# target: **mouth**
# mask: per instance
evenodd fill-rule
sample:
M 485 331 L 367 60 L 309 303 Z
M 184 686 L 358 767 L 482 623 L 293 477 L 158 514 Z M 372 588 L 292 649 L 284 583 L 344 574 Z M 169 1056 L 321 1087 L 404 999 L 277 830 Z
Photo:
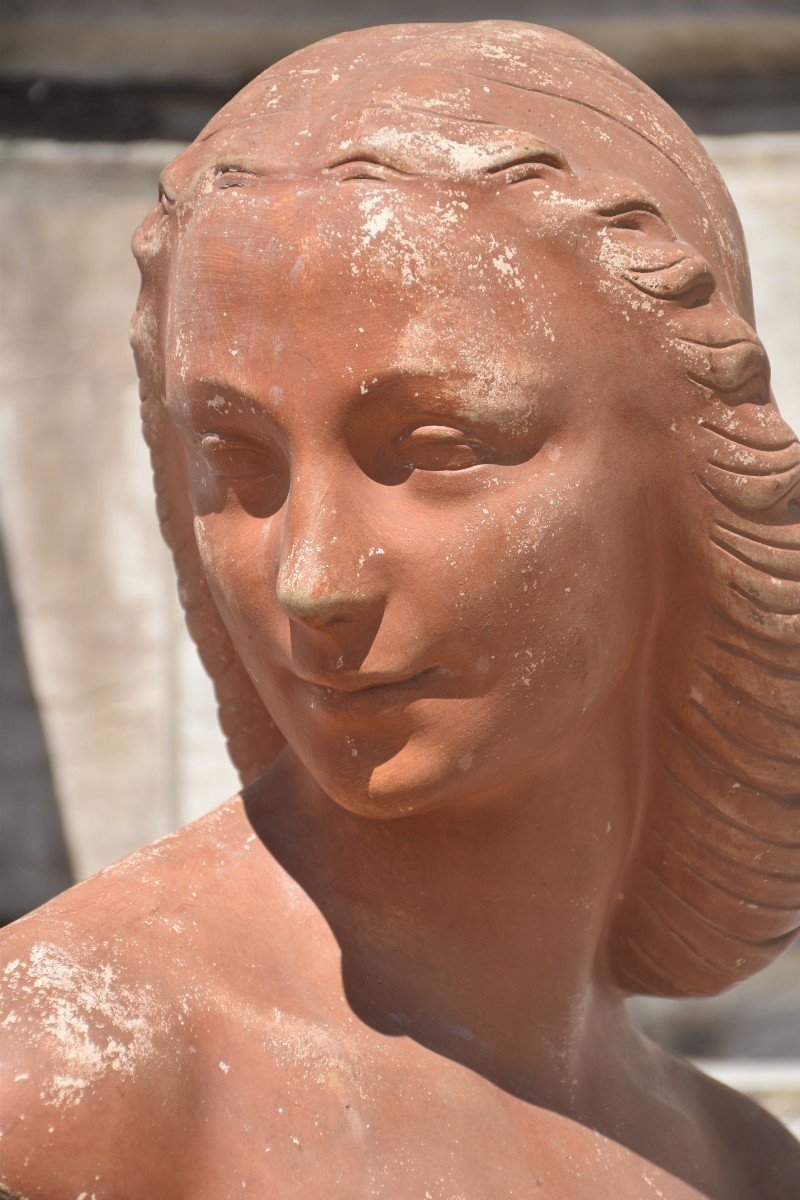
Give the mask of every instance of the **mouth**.
M 357 711 L 370 711 L 398 705 L 418 696 L 424 691 L 425 682 L 434 675 L 443 673 L 440 668 L 431 667 L 410 674 L 370 672 L 366 673 L 346 672 L 313 678 L 296 675 L 297 680 L 310 692 L 314 708 L 318 704 L 328 710 Z

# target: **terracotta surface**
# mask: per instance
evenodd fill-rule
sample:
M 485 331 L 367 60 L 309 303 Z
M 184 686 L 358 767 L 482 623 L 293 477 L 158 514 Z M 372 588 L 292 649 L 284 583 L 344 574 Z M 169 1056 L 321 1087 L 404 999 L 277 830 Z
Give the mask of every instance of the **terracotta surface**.
M 174 552 L 189 627 L 217 687 L 221 721 L 246 788 L 216 812 L 67 892 L 6 933 L 3 1180 L 10 1193 L 32 1198 L 415 1197 L 442 1200 L 796 1197 L 800 1184 L 800 1151 L 791 1136 L 755 1105 L 648 1044 L 626 1019 L 626 994 L 711 995 L 752 974 L 788 945 L 800 920 L 798 443 L 770 400 L 767 360 L 754 332 L 745 254 L 736 213 L 714 167 L 679 118 L 621 67 L 566 35 L 514 22 L 390 27 L 344 34 L 285 59 L 243 90 L 164 174 L 161 202 L 135 236 L 144 283 L 133 331 L 163 532 Z

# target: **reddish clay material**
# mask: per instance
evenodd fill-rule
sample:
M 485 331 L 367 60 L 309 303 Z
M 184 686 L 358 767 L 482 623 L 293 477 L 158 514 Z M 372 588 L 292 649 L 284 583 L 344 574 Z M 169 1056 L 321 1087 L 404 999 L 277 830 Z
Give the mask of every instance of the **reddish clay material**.
M 770 398 L 768 361 L 755 333 L 743 237 L 729 196 L 709 158 L 677 116 L 638 80 L 596 51 L 556 31 L 503 21 L 358 30 L 307 48 L 269 69 L 229 103 L 163 175 L 160 202 L 134 239 L 144 283 L 132 331 L 162 527 L 174 554 L 188 626 L 217 689 L 222 727 L 246 787 L 211 815 L 71 890 L 7 932 L 4 1186 L 25 1198 L 311 1198 L 787 1200 L 800 1194 L 800 1152 L 790 1135 L 755 1105 L 657 1049 L 631 1027 L 623 1002 L 630 993 L 712 995 L 757 971 L 788 945 L 800 921 L 798 443 Z

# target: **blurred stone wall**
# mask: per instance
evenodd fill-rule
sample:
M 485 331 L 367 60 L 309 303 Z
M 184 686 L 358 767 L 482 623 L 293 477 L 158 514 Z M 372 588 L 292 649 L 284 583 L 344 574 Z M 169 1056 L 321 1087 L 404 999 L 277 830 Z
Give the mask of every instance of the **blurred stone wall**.
M 147 452 L 138 428 L 138 392 L 127 334 L 139 276 L 129 248 L 133 229 L 153 203 L 156 176 L 177 146 L 63 144 L 17 139 L 0 145 L 0 253 L 3 265 L 2 441 L 0 518 L 12 603 L 7 619 L 24 650 L 31 690 L 37 699 L 40 730 L 19 725 L 9 743 L 25 760 L 14 765 L 15 788 L 39 777 L 45 760 L 56 804 L 36 819 L 60 828 L 74 876 L 79 879 L 202 812 L 236 788 L 214 721 L 209 686 L 191 651 L 178 611 L 172 570 L 155 522 Z M 4 917 L 23 911 L 63 884 L 62 873 L 49 885 L 46 862 L 20 834 L 29 810 L 4 783 L 3 848 L 9 867 L 2 894 Z
M 219 5 L 98 0 L 80 6 L 42 0 L 36 7 L 10 4 L 0 24 L 0 103 L 11 135 L 0 143 L 0 262 L 2 266 L 2 454 L 0 458 L 0 623 L 4 681 L 0 693 L 0 920 L 11 920 L 55 892 L 221 802 L 237 786 L 215 723 L 211 691 L 179 618 L 171 566 L 154 518 L 147 455 L 138 430 L 136 382 L 126 334 L 139 280 L 128 246 L 132 230 L 154 201 L 157 173 L 179 147 L 152 134 L 189 138 L 236 87 L 281 54 L 338 28 L 396 19 L 470 19 L 486 10 L 466 3 L 410 5 L 236 3 Z M 759 328 L 773 363 L 775 391 L 784 414 L 800 429 L 796 331 L 800 309 L 800 87 L 786 82 L 800 64 L 800 23 L 790 3 L 609 3 L 509 4 L 503 13 L 565 28 L 602 47 L 653 82 L 701 132 L 739 207 L 750 249 Z M 686 1054 L 800 1056 L 800 957 L 795 952 L 725 998 L 698 1003 L 640 1002 L 636 1014 L 645 1026 Z

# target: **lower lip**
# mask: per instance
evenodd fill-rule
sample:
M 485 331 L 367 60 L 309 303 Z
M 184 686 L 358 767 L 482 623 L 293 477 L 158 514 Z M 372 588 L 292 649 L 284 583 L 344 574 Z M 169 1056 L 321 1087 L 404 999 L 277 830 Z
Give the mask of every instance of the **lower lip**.
M 353 691 L 340 690 L 302 681 L 312 697 L 313 706 L 331 714 L 352 715 L 380 713 L 401 707 L 413 701 L 424 697 L 425 687 L 434 669 L 430 669 L 404 680 L 371 686 Z

